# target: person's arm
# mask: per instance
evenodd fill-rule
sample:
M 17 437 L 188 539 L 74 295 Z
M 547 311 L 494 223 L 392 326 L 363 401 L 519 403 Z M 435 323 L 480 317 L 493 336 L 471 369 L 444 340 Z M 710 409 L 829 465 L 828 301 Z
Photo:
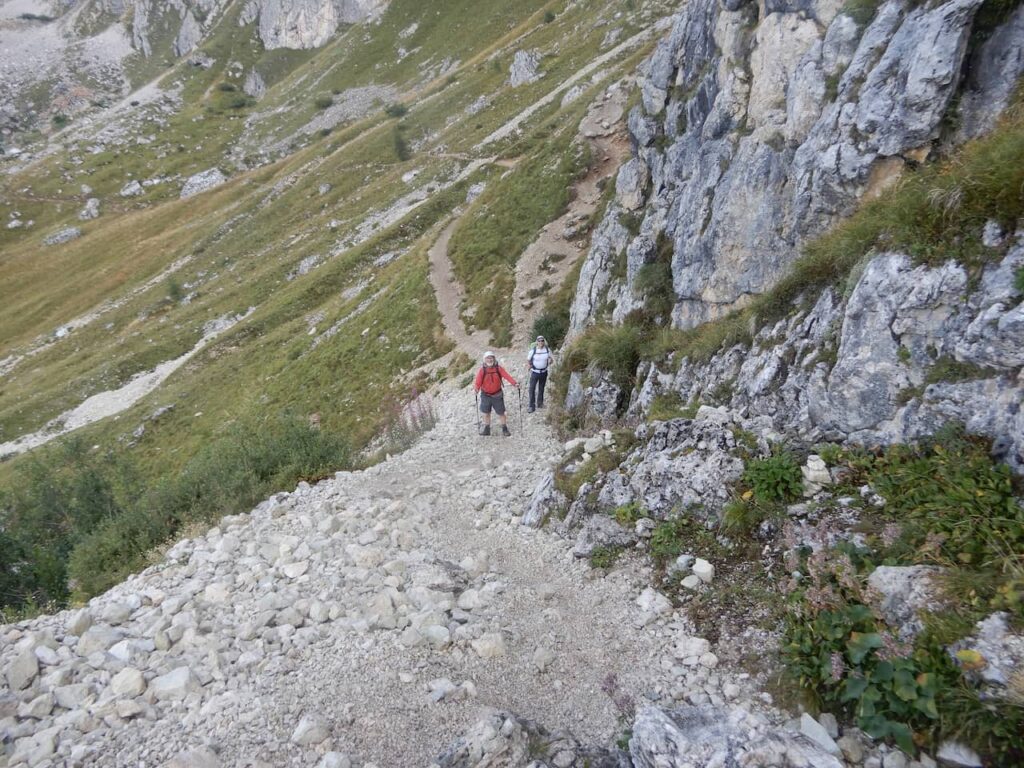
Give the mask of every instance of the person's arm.
M 517 387 L 519 386 L 516 380 L 510 376 L 504 368 L 499 366 L 499 372 L 501 376 L 513 386 Z
M 474 381 L 474 391 L 479 392 L 482 385 L 483 372 L 483 368 L 478 368 Z

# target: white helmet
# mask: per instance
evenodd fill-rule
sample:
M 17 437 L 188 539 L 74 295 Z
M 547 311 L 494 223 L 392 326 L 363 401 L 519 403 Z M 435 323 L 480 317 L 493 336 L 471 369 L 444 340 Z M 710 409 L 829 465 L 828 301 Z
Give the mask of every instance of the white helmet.
M 486 351 L 483 355 L 483 361 L 485 362 L 487 358 L 491 357 L 496 359 L 496 358 L 495 354 L 491 351 Z

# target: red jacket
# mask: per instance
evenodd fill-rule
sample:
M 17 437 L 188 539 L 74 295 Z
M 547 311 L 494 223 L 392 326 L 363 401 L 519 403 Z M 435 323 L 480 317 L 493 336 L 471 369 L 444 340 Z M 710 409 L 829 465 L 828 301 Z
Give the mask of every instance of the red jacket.
M 512 386 L 518 386 L 517 382 L 499 365 L 493 366 L 482 366 L 477 372 L 474 382 L 474 389 L 489 395 L 496 395 L 501 392 L 502 387 L 501 380 L 502 378 L 509 382 Z

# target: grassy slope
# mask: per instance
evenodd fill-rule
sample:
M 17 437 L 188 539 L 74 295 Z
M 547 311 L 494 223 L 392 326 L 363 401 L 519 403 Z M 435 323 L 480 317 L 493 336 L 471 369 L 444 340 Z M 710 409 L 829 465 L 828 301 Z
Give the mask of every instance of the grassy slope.
M 183 464 L 204 441 L 247 412 L 274 407 L 323 414 L 323 426 L 348 434 L 357 445 L 369 440 L 389 417 L 380 393 L 400 394 L 399 375 L 448 351 L 427 281 L 424 252 L 438 224 L 464 199 L 466 183 L 434 197 L 404 220 L 292 281 L 285 279 L 307 256 L 327 257 L 343 233 L 411 188 L 399 178 L 410 169 L 420 171 L 415 184 L 450 177 L 460 165 L 450 156 L 471 151 L 479 139 L 546 92 L 593 55 L 607 27 L 594 27 L 597 17 L 619 10 L 620 3 L 593 1 L 566 11 L 560 2 L 476 3 L 473 13 L 447 6 L 428 20 L 417 4 L 397 0 L 379 25 L 353 29 L 325 49 L 283 61 L 222 30 L 208 45 L 218 62 L 212 69 L 183 68 L 164 82 L 180 82 L 186 105 L 178 116 L 147 123 L 156 140 L 119 154 L 72 151 L 46 160 L 3 184 L 0 203 L 38 222 L 32 230 L 0 231 L 0 359 L 108 299 L 124 299 L 123 305 L 20 364 L 0 387 L 0 440 L 36 429 L 92 394 L 122 385 L 134 374 L 191 349 L 208 320 L 254 306 L 258 310 L 127 413 L 79 431 L 90 444 L 114 446 L 157 406 L 174 402 L 178 407 L 151 426 L 132 452 L 155 478 Z M 416 148 L 410 161 L 397 159 L 391 137 L 397 121 L 380 112 L 334 132 L 270 166 L 236 174 L 225 187 L 186 201 L 175 200 L 180 182 L 153 187 L 141 198 L 122 199 L 116 194 L 127 179 L 186 174 L 213 166 L 239 137 L 246 113 L 292 104 L 292 95 L 317 93 L 303 90 L 316 74 L 327 91 L 372 82 L 393 82 L 408 96 L 402 131 Z M 258 106 L 224 110 L 218 83 L 238 80 L 222 68 L 232 59 L 257 68 L 280 66 L 277 85 Z M 500 154 L 544 153 L 548 122 L 569 133 L 582 105 L 561 114 L 556 104 L 527 126 L 527 137 L 492 148 Z M 545 51 L 545 79 L 516 91 L 503 86 L 513 50 L 534 47 Z M 371 296 L 378 302 L 314 350 L 309 328 L 325 331 Z M 420 28 L 405 44 L 415 51 L 405 60 L 376 62 L 419 13 Z M 421 71 L 443 51 L 464 63 L 451 77 L 427 82 Z M 85 182 L 104 200 L 102 218 L 83 223 L 76 220 Z M 67 225 L 81 226 L 85 236 L 67 245 L 45 249 L 39 244 L 45 232 Z M 191 259 L 173 277 L 137 294 L 131 292 L 183 256 Z M 282 134 L 309 118 L 286 110 L 266 124 Z M 492 106 L 471 117 L 464 110 L 485 92 Z M 389 251 L 404 254 L 384 268 L 373 267 L 373 259 Z M 493 15 L 493 25 L 457 27 L 482 13 Z M 14 461 L 0 467 L 0 486 L 10 481 Z M 554 23 L 542 21 L 546 8 L 557 13 Z M 171 300 L 190 293 L 188 304 Z

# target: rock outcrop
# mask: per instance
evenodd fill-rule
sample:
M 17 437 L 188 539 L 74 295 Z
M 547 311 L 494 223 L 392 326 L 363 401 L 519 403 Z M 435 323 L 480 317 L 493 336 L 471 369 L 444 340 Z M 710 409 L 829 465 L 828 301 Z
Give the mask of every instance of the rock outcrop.
M 316 48 L 326 43 L 341 24 L 354 24 L 379 15 L 387 6 L 389 0 L 250 0 L 244 8 L 240 23 L 245 24 L 257 22 L 259 38 L 267 49 L 285 48 L 298 49 Z
M 670 711 L 648 706 L 640 710 L 633 725 L 629 748 L 634 768 L 660 768 L 664 766 L 690 766 L 697 768 L 726 765 L 777 766 L 796 768 L 811 765 L 821 768 L 842 768 L 843 763 L 804 735 L 772 727 L 762 717 L 740 708 L 723 711 L 715 708 L 686 706 Z
M 572 308 L 570 336 L 601 315 L 618 322 L 640 305 L 632 286 L 642 266 L 669 255 L 675 299 L 671 322 L 684 329 L 720 316 L 770 287 L 798 255 L 801 245 L 850 212 L 858 200 L 895 182 L 905 165 L 925 160 L 939 140 L 961 140 L 989 129 L 1008 102 L 1015 80 L 1024 70 L 1024 9 L 1018 9 L 980 45 L 972 45 L 973 21 L 981 0 L 956 0 L 930 5 L 888 0 L 868 19 L 850 17 L 832 0 L 755 4 L 738 0 L 695 0 L 680 11 L 672 30 L 645 66 L 641 103 L 628 117 L 635 157 L 619 174 L 616 202 L 596 230 Z M 624 230 L 619 221 L 633 219 L 635 235 Z M 624 279 L 615 265 L 625 249 Z M 956 134 L 944 133 L 946 123 L 960 123 Z
M 682 360 L 677 370 L 666 372 L 650 366 L 632 402 L 633 414 L 644 413 L 658 393 L 675 392 L 683 402 L 715 401 L 725 388 L 731 409 L 751 418 L 767 417 L 769 429 L 797 436 L 806 442 L 830 440 L 891 444 L 926 437 L 948 422 L 961 422 L 973 433 L 987 435 L 994 439 L 996 454 L 1018 471 L 1024 471 L 1024 297 L 1014 286 L 1014 274 L 1024 266 L 1024 234 L 1018 232 L 1003 259 L 986 267 L 971 291 L 964 268 L 952 262 L 937 267 L 919 266 L 904 254 L 881 254 L 869 261 L 846 301 L 830 289 L 821 294 L 812 308 L 759 330 L 751 345 L 722 350 L 707 361 Z

